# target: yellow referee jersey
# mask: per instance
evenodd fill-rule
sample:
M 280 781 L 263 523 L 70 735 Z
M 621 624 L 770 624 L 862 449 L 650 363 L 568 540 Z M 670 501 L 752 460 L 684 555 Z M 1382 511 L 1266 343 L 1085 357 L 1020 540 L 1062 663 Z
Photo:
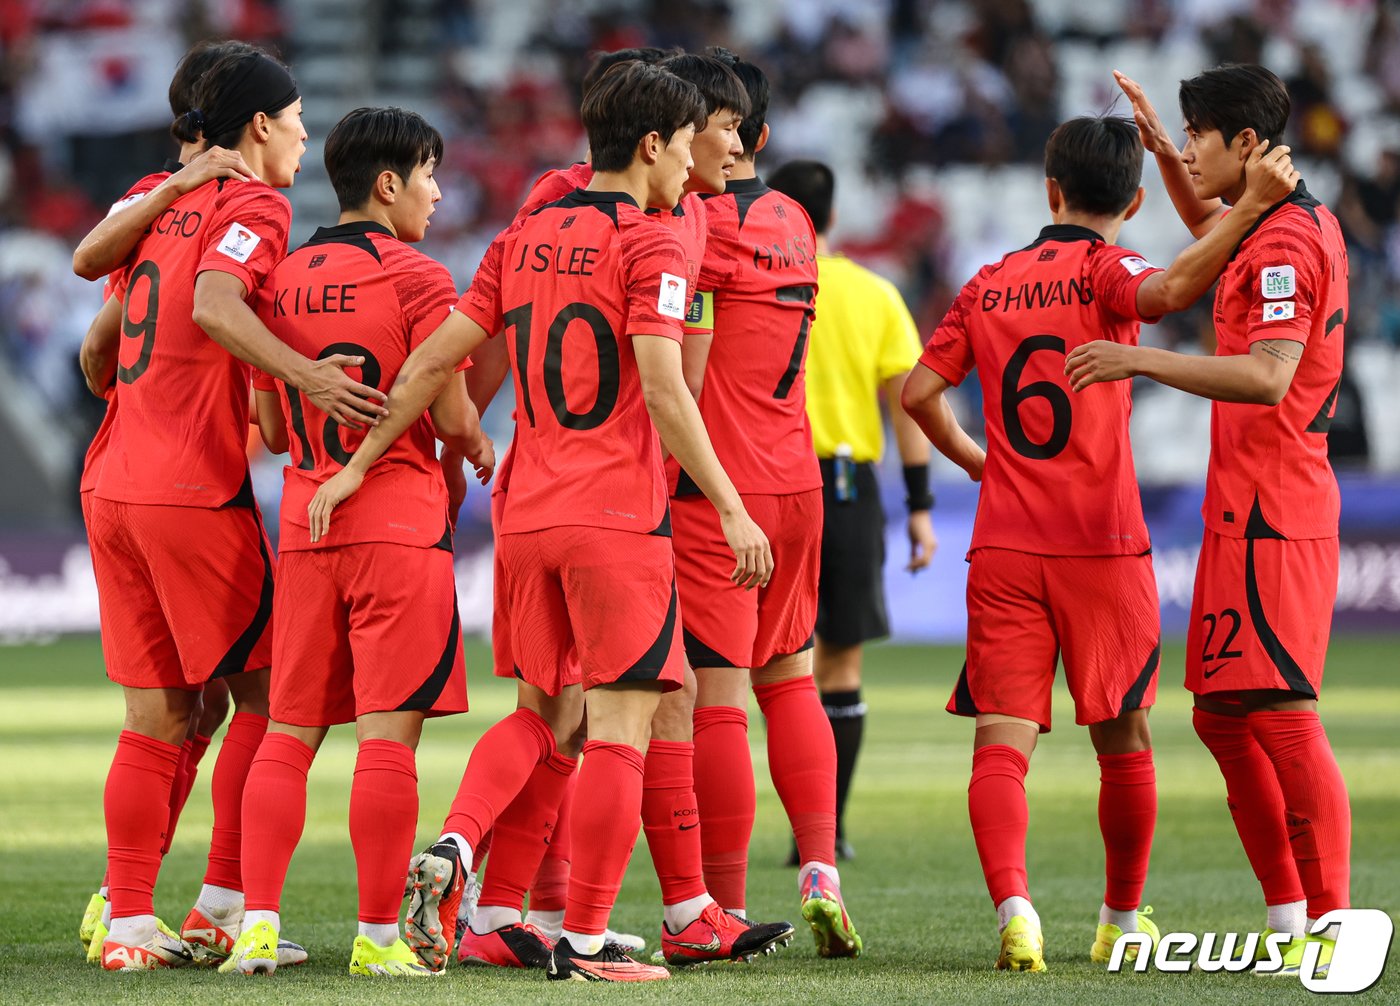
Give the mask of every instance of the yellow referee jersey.
M 923 351 L 914 321 L 895 286 L 886 279 L 840 255 L 819 255 L 816 317 L 811 329 L 806 369 L 807 405 L 817 456 L 831 459 L 839 443 L 849 444 L 857 462 L 879 461 L 883 450 L 883 430 L 877 393 L 885 381 L 912 368 Z

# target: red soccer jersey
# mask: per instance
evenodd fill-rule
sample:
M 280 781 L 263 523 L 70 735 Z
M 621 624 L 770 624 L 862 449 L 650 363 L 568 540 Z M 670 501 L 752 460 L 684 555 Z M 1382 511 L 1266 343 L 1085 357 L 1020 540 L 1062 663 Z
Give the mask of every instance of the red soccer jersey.
M 191 320 L 194 284 L 201 271 L 220 271 L 239 277 L 250 296 L 286 252 L 291 210 L 285 198 L 264 183 L 212 181 L 178 199 L 158 217 L 134 251 L 125 279 L 123 330 L 111 440 L 94 489 L 99 497 L 123 502 L 220 508 L 233 502 L 252 504 L 245 449 L 249 420 L 250 368 L 223 349 Z
M 702 198 L 694 193 L 687 193 L 672 211 L 647 209 L 648 216 L 671 228 L 681 242 L 686 264 L 687 289 L 692 296 L 684 326 L 686 332 L 707 333 L 712 330 L 704 318 L 698 283 L 701 266 L 704 260 L 707 246 L 707 214 Z M 586 189 L 595 174 L 590 163 L 576 163 L 567 168 L 548 171 L 535 182 L 524 204 L 517 215 L 517 220 L 577 189 Z
M 1135 306 L 1138 286 L 1157 269 L 1132 251 L 1106 243 L 1095 232 L 1078 226 L 1057 225 L 1044 228 L 1035 243 L 983 268 L 963 289 L 929 342 L 920 362 L 957 386 L 975 365 L 982 385 L 987 455 L 970 549 L 994 547 L 1045 555 L 1102 556 L 1142 554 L 1149 548 L 1130 444 L 1131 384 L 1127 381 L 1094 385 L 1079 393 L 1072 392 L 1064 372 L 1066 355 L 1078 346 L 1101 338 L 1135 346 L 1142 317 Z
M 1218 355 L 1245 355 L 1256 341 L 1274 339 L 1303 343 L 1303 353 L 1288 391 L 1277 406 L 1214 402 L 1212 410 L 1211 451 L 1203 516 L 1207 528 L 1228 537 L 1326 538 L 1338 535 L 1340 493 L 1327 454 L 1327 432 L 1335 407 L 1343 361 L 1343 330 L 1348 310 L 1348 258 L 1337 219 L 1300 185 L 1295 194 L 1264 216 L 1240 246 L 1220 282 L 1214 308 Z
M 108 388 L 104 395 L 108 404 L 106 411 L 85 455 L 80 482 L 80 493 L 91 491 L 96 487 L 97 477 L 109 442 L 111 427 L 114 417 L 114 391 Z M 150 174 L 137 181 L 110 209 L 108 215 L 145 196 L 181 166 L 178 161 L 168 161 L 162 171 Z M 102 293 L 104 302 L 120 289 L 124 290 L 125 267 L 119 267 L 105 280 Z
M 581 524 L 652 534 L 668 524 L 660 442 L 644 404 L 631 336 L 659 336 L 680 341 L 682 320 L 689 302 L 681 243 L 622 194 L 579 190 L 521 219 L 496 238 L 458 308 L 492 334 L 505 328 L 516 391 L 516 432 L 511 451 L 510 485 L 499 534 Z
M 445 267 L 401 241 L 380 224 L 363 222 L 318 229 L 309 241 L 282 261 L 263 284 L 256 302 L 257 313 L 272 332 L 298 352 L 314 360 L 341 353 L 366 358 L 358 376 L 363 383 L 388 391 L 408 355 L 444 321 L 458 298 L 452 277 Z M 320 485 L 340 470 L 364 439 L 365 431 L 343 428 L 290 387 L 258 373 L 256 383 L 264 391 L 276 384 L 289 431 L 290 463 L 284 468 L 280 551 L 376 542 L 429 546 L 442 542 L 448 531 L 447 493 L 436 451 L 435 431 L 427 413 L 405 431 L 371 467 L 360 490 L 338 508 L 329 535 L 313 546 L 309 539 L 307 506 Z
M 709 353 L 699 406 L 716 454 L 740 493 L 784 495 L 822 487 L 805 405 L 805 358 L 817 287 L 816 237 L 810 220 L 799 204 L 755 179 L 730 181 L 724 194 L 704 198 L 709 236 L 700 276 L 701 291 L 713 291 L 714 339 Z M 680 472 L 677 492 L 684 495 L 699 492 L 692 480 Z

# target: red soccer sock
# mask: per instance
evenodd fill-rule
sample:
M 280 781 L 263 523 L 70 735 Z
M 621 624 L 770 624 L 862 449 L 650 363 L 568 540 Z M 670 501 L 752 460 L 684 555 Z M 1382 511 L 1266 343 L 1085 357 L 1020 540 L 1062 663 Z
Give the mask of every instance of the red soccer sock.
M 1291 852 L 1307 900 L 1307 917 L 1315 919 L 1332 910 L 1349 907 L 1351 816 L 1347 788 L 1316 710 L 1280 711 L 1266 710 L 1249 713 L 1247 720 L 1251 732 L 1272 763 L 1282 797 Z
M 479 872 L 491 849 L 494 829 L 488 831 L 473 848 L 473 855 L 471 869 L 473 873 Z
M 524 788 L 499 816 L 491 834 L 500 838 L 485 875 L 479 900 L 479 905 L 522 909 L 526 891 L 539 872 L 547 851 L 558 835 L 559 809 L 577 767 L 577 759 L 556 753 L 536 767 Z
M 113 918 L 154 914 L 152 897 L 161 861 L 161 850 L 169 815 L 151 813 L 152 806 L 167 806 L 182 752 L 181 747 L 124 729 L 120 734 L 104 789 L 104 808 L 108 846 L 108 886 Z
M 994 905 L 999 905 L 1009 897 L 1017 896 L 1029 899 L 1026 859 L 1026 838 L 1028 826 L 1028 808 L 1025 790 L 1025 779 L 1030 763 L 1023 753 L 1010 745 L 994 744 L 975 749 L 973 753 L 972 772 L 968 790 L 969 811 L 974 838 L 987 886 Z
M 237 891 L 243 889 L 240 866 L 242 803 L 249 771 L 268 726 L 268 717 L 245 712 L 236 712 L 226 731 L 214 769 L 211 785 L 214 813 L 214 822 L 207 869 L 203 883 Z
M 1151 749 L 1137 752 L 1098 756 L 1101 778 L 1098 810 L 1100 827 L 1105 847 L 1105 865 L 1106 883 L 1104 904 L 1116 911 L 1135 911 L 1140 907 L 1147 874 L 1157 814 L 1157 796 L 1155 768 Z
M 280 898 L 290 860 L 304 829 L 307 799 L 307 774 L 316 754 L 309 746 L 289 734 L 274 731 L 266 734 L 249 770 L 244 798 L 242 829 L 241 833 L 245 910 L 280 911 Z
M 188 738 L 182 743 L 170 795 L 168 818 L 161 850 L 162 857 L 169 852 L 180 814 L 187 800 L 194 779 L 194 775 L 190 765 L 193 741 Z
M 703 873 L 706 888 L 722 907 L 734 909 L 746 907 L 746 880 L 749 845 L 753 829 L 756 807 L 754 774 L 747 730 L 746 709 L 724 706 L 697 707 L 694 712 L 694 787 L 702 820 L 701 837 Z
M 559 808 L 552 840 L 538 869 L 529 893 L 529 909 L 533 912 L 564 912 L 566 905 L 572 854 L 572 807 L 579 774 L 575 770 L 567 780 Z
M 771 684 L 757 685 L 753 690 L 767 722 L 767 745 L 770 773 L 776 790 L 788 816 L 796 840 L 799 862 L 835 863 L 836 819 L 835 815 L 836 761 L 835 740 L 811 675 Z
M 646 752 L 641 813 L 644 831 L 661 889 L 663 905 L 675 905 L 706 893 L 702 864 L 700 820 L 694 785 L 694 743 L 652 740 Z
M 604 933 L 640 829 L 643 780 L 645 760 L 641 752 L 626 744 L 601 741 L 586 742 L 571 825 L 574 836 L 583 840 L 573 844 L 579 851 L 572 864 L 563 930 L 591 935 Z
M 386 739 L 370 739 L 360 742 L 351 792 L 349 811 L 349 829 L 357 867 L 360 922 L 381 925 L 397 924 L 404 891 L 408 860 L 412 857 L 419 803 L 414 751 L 402 743 Z
M 537 765 L 549 758 L 555 751 L 554 737 L 549 725 L 537 714 L 527 709 L 518 709 L 488 730 L 474 748 L 443 827 L 443 833 L 453 832 L 462 835 L 474 850 L 502 811 L 520 793 Z
M 1283 796 L 1273 764 L 1254 736 L 1246 716 L 1230 716 L 1195 708 L 1193 712 L 1193 727 L 1217 763 L 1226 784 L 1227 804 L 1246 855 L 1261 886 L 1267 906 L 1303 901 L 1303 889 L 1288 841 Z

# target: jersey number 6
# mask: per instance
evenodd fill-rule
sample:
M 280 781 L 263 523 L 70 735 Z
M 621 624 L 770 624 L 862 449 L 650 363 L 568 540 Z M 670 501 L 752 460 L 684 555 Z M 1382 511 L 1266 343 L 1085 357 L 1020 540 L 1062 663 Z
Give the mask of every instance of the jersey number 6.
M 1058 353 L 1063 358 L 1066 354 L 1066 342 L 1061 338 L 1046 334 L 1029 336 L 1021 342 L 1007 364 L 1001 381 L 1001 407 L 1003 423 L 1010 445 L 1018 454 L 1033 459 L 1049 459 L 1059 454 L 1068 444 L 1072 420 L 1072 406 L 1067 393 L 1060 385 L 1047 380 L 1037 381 L 1020 388 L 1019 383 L 1032 354 L 1043 350 Z M 1030 438 L 1021 422 L 1019 409 L 1029 399 L 1042 399 L 1050 405 L 1052 422 L 1048 439 L 1038 443 Z

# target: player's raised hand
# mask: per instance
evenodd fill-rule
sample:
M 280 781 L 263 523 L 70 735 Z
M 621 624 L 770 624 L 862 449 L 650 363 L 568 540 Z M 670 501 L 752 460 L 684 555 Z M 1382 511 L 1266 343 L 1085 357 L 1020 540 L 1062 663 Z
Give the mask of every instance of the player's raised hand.
M 257 177 L 245 161 L 239 151 L 213 146 L 192 159 L 189 163 L 171 176 L 170 181 L 181 194 L 188 193 L 212 180 L 227 178 L 243 181 L 254 181 Z
M 907 528 L 910 545 L 910 558 L 905 570 L 914 573 L 929 566 L 939 544 L 932 524 L 930 511 L 918 510 L 909 514 Z
M 1267 208 L 1288 197 L 1296 188 L 1301 176 L 1298 170 L 1291 160 L 1290 149 L 1286 144 L 1270 149 L 1269 140 L 1263 139 L 1251 152 L 1245 164 L 1246 190 L 1240 201 L 1247 199 L 1256 200 L 1261 208 Z
M 307 508 L 309 521 L 310 541 L 315 544 L 328 533 L 331 514 L 334 508 L 357 491 L 363 480 L 363 475 L 352 467 L 346 467 L 320 486 Z
M 345 372 L 346 368 L 363 366 L 364 357 L 337 354 L 310 363 L 310 376 L 301 390 L 314 405 L 340 425 L 355 428 L 363 428 L 377 425 L 379 419 L 389 414 L 383 403 L 387 401 L 387 395 L 377 389 L 355 381 Z
M 1145 149 L 1155 155 L 1179 156 L 1179 151 L 1154 107 L 1139 84 L 1121 71 L 1113 70 L 1114 79 L 1132 104 L 1133 116 Z
M 493 441 L 482 432 L 479 436 L 479 442 L 475 450 L 465 455 L 466 460 L 474 466 L 477 478 L 483 485 L 489 481 L 496 465 L 496 460 Z
M 748 515 L 746 511 L 741 509 L 727 516 L 721 516 L 722 527 L 726 540 L 736 557 L 736 567 L 730 577 L 731 581 L 747 590 L 766 585 L 770 580 L 773 569 L 773 560 L 769 542 L 763 531 Z
M 1136 348 L 1105 340 L 1097 340 L 1078 347 L 1068 355 L 1065 367 L 1065 372 L 1074 391 L 1081 391 L 1093 384 L 1127 379 L 1137 375 L 1131 364 Z

